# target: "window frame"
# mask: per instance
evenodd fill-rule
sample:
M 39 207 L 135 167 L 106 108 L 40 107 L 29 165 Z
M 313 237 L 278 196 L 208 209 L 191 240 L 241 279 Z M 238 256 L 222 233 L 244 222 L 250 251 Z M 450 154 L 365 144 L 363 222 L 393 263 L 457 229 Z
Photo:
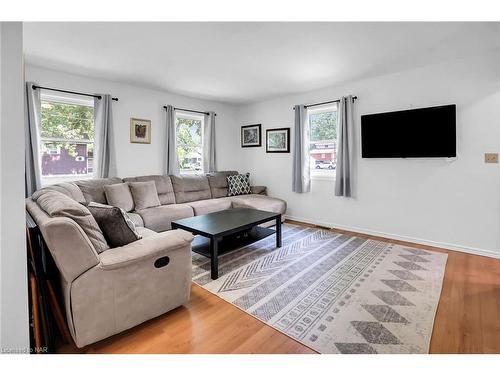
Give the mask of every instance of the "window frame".
M 40 133 L 39 146 L 40 174 L 42 187 L 53 185 L 58 183 L 75 181 L 80 180 L 91 179 L 95 177 L 93 167 L 92 172 L 85 175 L 76 174 L 73 179 L 71 175 L 60 175 L 44 176 L 42 173 L 42 167 L 41 163 L 43 155 L 42 150 L 42 144 L 45 142 L 65 142 L 79 144 L 92 144 L 95 151 L 95 134 L 94 139 L 90 140 L 81 139 L 63 138 L 43 137 L 41 134 L 42 131 L 41 126 L 42 106 L 43 102 L 48 102 L 62 104 L 90 107 L 95 111 L 94 99 L 71 94 L 56 94 L 44 92 L 42 91 L 40 95 Z M 86 160 L 86 167 L 89 163 L 89 157 Z M 95 132 L 95 123 L 94 125 L 94 134 Z M 91 159 L 95 159 L 94 155 Z M 59 147 L 59 154 L 61 152 Z
M 201 114 L 197 114 L 185 111 L 178 110 L 180 111 L 175 111 L 176 141 L 176 153 L 179 146 L 177 134 L 177 119 L 179 118 L 191 120 L 200 121 L 201 133 L 201 140 L 200 144 L 201 152 L 201 170 L 197 171 L 197 170 L 192 171 L 186 170 L 182 170 L 180 166 L 180 160 L 178 160 L 179 164 L 179 173 L 187 175 L 205 175 L 203 158 L 204 138 L 204 126 L 205 116 Z
M 307 121 L 307 125 L 309 128 L 309 135 L 311 131 L 310 116 L 312 114 L 319 114 L 331 112 L 338 112 L 338 103 L 330 103 L 324 105 L 306 109 Z M 323 175 L 315 174 L 315 168 L 311 168 L 311 160 L 309 164 L 310 172 L 310 176 L 311 180 L 315 180 L 322 181 L 320 180 L 329 181 L 334 181 L 336 178 L 336 174 L 334 171 L 331 176 L 327 176 Z M 338 144 L 338 138 L 334 140 Z M 338 136 L 338 128 L 337 130 L 337 138 Z M 337 122 L 336 126 L 339 124 Z M 311 157 L 309 152 L 309 157 Z M 311 140 L 308 141 L 311 143 Z M 338 151 L 336 148 L 336 152 Z

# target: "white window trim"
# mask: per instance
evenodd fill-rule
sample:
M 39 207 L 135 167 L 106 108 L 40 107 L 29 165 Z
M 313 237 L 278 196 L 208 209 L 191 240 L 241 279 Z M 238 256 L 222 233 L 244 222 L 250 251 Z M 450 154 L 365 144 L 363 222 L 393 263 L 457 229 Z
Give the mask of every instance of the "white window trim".
M 42 92 L 40 97 L 41 101 L 46 101 L 59 103 L 73 105 L 77 105 L 90 107 L 94 107 L 94 98 L 85 97 L 78 95 L 79 96 L 68 94 L 57 94 Z
M 329 104 L 315 107 L 311 109 L 307 109 L 307 114 L 309 117 L 309 114 L 317 114 L 336 111 L 338 110 L 338 108 L 337 104 L 330 104 L 332 103 Z
M 201 114 L 195 114 L 195 113 L 178 110 L 175 111 L 175 119 L 180 118 L 199 121 L 201 122 L 201 147 L 202 151 L 201 164 L 201 171 L 181 170 L 179 166 L 179 170 L 182 174 L 197 175 L 203 175 L 206 173 L 203 169 L 204 162 L 203 161 L 203 156 L 204 134 L 204 126 L 205 116 Z M 177 138 L 176 143 L 177 145 Z
M 310 178 L 312 179 L 310 180 L 325 181 L 335 181 L 336 177 L 335 174 L 332 176 L 324 176 L 311 174 Z
M 40 101 L 43 102 L 45 101 L 73 105 L 85 106 L 94 108 L 94 98 L 85 97 L 78 95 L 47 92 L 42 91 L 40 95 Z M 92 173 L 85 175 L 59 175 L 41 176 L 41 182 L 43 187 L 62 182 L 69 182 L 77 180 L 94 179 L 94 170 Z M 52 141 L 57 142 L 82 143 L 95 144 L 95 140 L 67 139 L 60 139 L 40 137 L 40 147 L 42 142 L 48 142 Z
M 176 118 L 178 117 L 187 119 L 198 120 L 204 122 L 204 116 L 201 114 L 196 114 L 189 112 L 182 111 L 180 110 L 176 110 L 175 113 Z
M 320 106 L 309 109 L 307 109 L 307 113 L 308 123 L 309 125 L 309 115 L 312 114 L 318 114 L 336 111 L 338 110 L 338 105 L 335 103 L 331 103 L 323 106 Z M 310 167 L 310 176 L 311 180 L 324 181 L 335 181 L 336 177 L 334 172 L 332 176 L 327 176 L 316 174 L 314 169 Z

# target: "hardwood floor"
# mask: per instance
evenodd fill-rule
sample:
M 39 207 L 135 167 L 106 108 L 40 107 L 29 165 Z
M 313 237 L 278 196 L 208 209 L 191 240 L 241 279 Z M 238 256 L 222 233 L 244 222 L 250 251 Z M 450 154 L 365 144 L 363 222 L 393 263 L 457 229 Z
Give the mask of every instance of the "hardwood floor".
M 316 353 L 310 349 L 282 334 L 273 328 L 266 325 L 216 296 L 193 284 L 191 300 L 187 306 L 180 307 L 168 313 L 125 332 L 87 347 L 80 351 L 71 344 L 60 348 L 59 352 L 66 353 L 84 352 L 89 353 L 215 353 Z
M 188 305 L 177 309 L 125 332 L 79 350 L 73 344 L 60 346 L 59 353 L 263 353 L 315 353 L 314 351 L 261 322 L 218 297 L 193 284 L 191 301 Z M 500 260 L 450 251 L 432 247 L 349 232 L 358 236 L 387 241 L 433 251 L 446 252 L 448 256 L 442 292 L 437 312 L 430 348 L 430 353 L 500 353 Z M 335 230 L 336 232 L 349 233 L 345 231 Z

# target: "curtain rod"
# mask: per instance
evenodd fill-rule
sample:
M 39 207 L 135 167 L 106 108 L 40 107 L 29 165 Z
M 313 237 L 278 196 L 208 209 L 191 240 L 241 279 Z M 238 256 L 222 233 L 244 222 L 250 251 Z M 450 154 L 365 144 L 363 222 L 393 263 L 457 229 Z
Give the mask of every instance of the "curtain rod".
M 42 89 L 47 90 L 61 92 L 66 93 L 79 95 L 83 96 L 92 97 L 99 99 L 103 99 L 101 95 L 96 95 L 78 92 L 65 90 L 47 87 L 32 85 L 32 87 L 34 90 L 38 89 Z M 113 101 L 118 101 L 118 98 L 112 98 Z
M 306 105 L 304 107 L 306 108 L 323 105 L 325 104 L 336 103 L 340 102 L 340 99 L 335 99 L 337 100 L 334 100 L 323 102 Z M 356 99 L 357 101 L 357 96 L 353 96 L 352 99 L 353 103 Z M 296 107 L 291 108 L 294 110 L 295 108 Z
M 197 113 L 207 115 L 209 115 L 209 112 L 205 112 L 201 111 L 187 109 L 174 107 L 174 110 L 176 110 L 188 112 Z M 164 109 L 167 109 L 167 106 L 163 106 Z M 214 114 L 215 116 L 218 114 Z

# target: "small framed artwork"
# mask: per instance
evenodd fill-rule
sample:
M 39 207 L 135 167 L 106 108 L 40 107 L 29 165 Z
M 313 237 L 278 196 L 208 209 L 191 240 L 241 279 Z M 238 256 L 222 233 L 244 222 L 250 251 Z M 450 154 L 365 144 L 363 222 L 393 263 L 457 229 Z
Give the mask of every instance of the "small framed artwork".
M 290 153 L 290 128 L 278 128 L 274 129 L 266 129 L 266 153 Z
M 257 124 L 253 125 L 241 126 L 241 147 L 261 147 L 261 124 Z
M 130 143 L 138 143 L 151 144 L 151 120 L 140 119 L 134 118 L 130 118 Z

